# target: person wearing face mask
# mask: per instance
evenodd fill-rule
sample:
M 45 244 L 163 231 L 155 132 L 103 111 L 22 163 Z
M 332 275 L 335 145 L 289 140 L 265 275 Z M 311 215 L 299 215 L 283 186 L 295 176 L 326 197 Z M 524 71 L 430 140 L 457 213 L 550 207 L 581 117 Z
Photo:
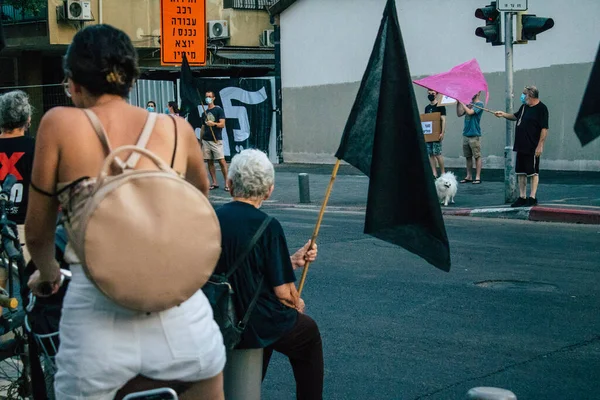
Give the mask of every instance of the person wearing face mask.
M 444 137 L 446 124 L 446 107 L 442 106 L 438 106 L 438 92 L 432 90 L 428 90 L 428 100 L 431 102 L 425 108 L 425 113 L 431 113 L 440 112 L 441 116 L 441 132 L 439 141 L 431 142 L 426 142 L 430 163 L 434 177 L 434 178 L 438 178 L 436 163 L 436 161 L 440 168 L 440 175 L 445 173 L 444 162 L 442 154 L 442 141 Z
M 482 166 L 481 151 L 481 146 L 480 142 L 481 132 L 480 122 L 482 115 L 484 104 L 480 100 L 480 93 L 478 92 L 472 99 L 472 104 L 466 105 L 462 102 L 458 102 L 456 111 L 458 117 L 465 116 L 463 132 L 463 154 L 466 159 L 466 163 L 467 169 L 465 178 L 459 182 L 464 183 L 481 184 L 481 170 Z M 476 173 L 474 181 L 472 178 L 473 158 L 475 161 Z
M 176 101 L 169 101 L 165 110 L 165 114 L 179 116 L 179 109 Z
M 517 121 L 513 150 L 516 154 L 516 162 L 515 171 L 518 177 L 520 197 L 510 207 L 537 206 L 537 190 L 539 182 L 539 169 L 540 157 L 543 152 L 544 144 L 547 137 L 549 124 L 548 123 L 549 115 L 547 107 L 539 99 L 539 90 L 534 86 L 526 86 L 521 96 L 522 105 L 516 113 L 512 114 L 501 111 L 495 112 L 496 117 L 502 117 L 511 121 Z M 527 177 L 531 177 L 530 197 L 526 197 Z
M 207 106 L 201 117 L 202 122 L 201 135 L 204 158 L 207 163 L 212 182 L 210 190 L 219 188 L 218 182 L 216 176 L 216 171 L 213 160 L 217 160 L 221 168 L 225 183 L 224 191 L 229 191 L 227 184 L 227 165 L 224 155 L 224 147 L 222 141 L 222 129 L 225 128 L 225 115 L 222 108 L 214 104 L 215 96 L 213 91 L 207 91 L 205 95 L 205 102 Z
M 156 103 L 153 101 L 151 100 L 147 102 L 147 108 L 146 106 L 147 111 L 151 112 L 155 112 L 156 110 Z

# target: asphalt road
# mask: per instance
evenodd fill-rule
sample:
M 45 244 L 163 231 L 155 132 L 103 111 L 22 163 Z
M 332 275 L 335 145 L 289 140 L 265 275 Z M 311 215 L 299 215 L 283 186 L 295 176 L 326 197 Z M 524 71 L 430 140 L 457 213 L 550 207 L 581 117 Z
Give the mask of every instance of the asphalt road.
M 327 212 L 319 239 L 319 260 L 311 267 L 303 296 L 309 313 L 320 325 L 324 342 L 325 364 L 325 399 L 463 399 L 470 387 L 493 386 L 512 390 L 519 399 L 571 400 L 600 399 L 600 304 L 598 284 L 600 280 L 600 227 L 490 219 L 446 218 L 446 225 L 451 244 L 453 265 L 450 273 L 444 273 L 404 250 L 362 234 L 364 215 L 359 212 L 341 213 Z M 283 223 L 291 250 L 303 245 L 311 233 L 318 214 L 315 210 L 282 209 L 273 204 L 264 209 Z M 295 399 L 293 372 L 286 359 L 276 353 L 263 386 L 263 400 Z

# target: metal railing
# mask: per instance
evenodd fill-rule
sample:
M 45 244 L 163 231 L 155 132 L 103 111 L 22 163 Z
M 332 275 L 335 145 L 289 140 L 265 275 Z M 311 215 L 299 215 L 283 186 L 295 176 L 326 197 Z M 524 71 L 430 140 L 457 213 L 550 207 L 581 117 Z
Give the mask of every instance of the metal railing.
M 47 6 L 40 7 L 38 11 L 34 11 L 22 9 L 17 8 L 10 5 L 2 5 L 0 12 L 0 16 L 3 25 L 8 25 L 22 23 L 42 21 L 46 21 L 48 18 L 48 10 Z
M 266 8 L 270 6 L 278 0 L 223 0 L 223 8 L 229 8 L 243 10 L 266 10 Z

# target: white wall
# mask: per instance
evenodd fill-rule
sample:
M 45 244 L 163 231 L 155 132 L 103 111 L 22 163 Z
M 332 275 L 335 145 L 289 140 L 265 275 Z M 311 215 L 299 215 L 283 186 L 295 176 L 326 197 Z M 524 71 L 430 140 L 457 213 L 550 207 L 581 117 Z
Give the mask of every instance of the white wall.
M 379 26 L 386 0 L 298 0 L 281 15 L 282 73 L 282 84 L 284 88 L 301 87 L 360 81 L 368 60 Z M 396 0 L 399 19 L 412 76 L 429 75 L 445 71 L 458 64 L 476 57 L 484 73 L 504 71 L 504 46 L 493 47 L 474 34 L 475 28 L 486 23 L 474 17 L 474 10 L 489 3 L 485 0 Z M 600 24 L 596 21 L 600 12 L 600 0 L 530 0 L 528 13 L 543 17 L 552 17 L 555 22 L 554 28 L 539 35 L 537 41 L 531 41 L 526 45 L 515 45 L 514 64 L 515 70 L 531 69 L 560 64 L 590 63 L 594 59 L 600 38 Z M 500 96 L 504 93 L 493 94 Z

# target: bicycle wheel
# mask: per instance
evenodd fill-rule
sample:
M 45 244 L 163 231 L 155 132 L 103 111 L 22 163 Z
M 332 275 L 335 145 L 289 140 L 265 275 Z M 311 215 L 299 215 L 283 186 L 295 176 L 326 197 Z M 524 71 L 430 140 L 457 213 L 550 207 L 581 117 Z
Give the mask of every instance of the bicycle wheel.
M 26 339 L 21 327 L 3 337 L 0 343 L 0 398 L 8 400 L 26 399 L 31 398 L 32 390 L 29 369 L 28 348 Z
M 44 376 L 46 391 L 46 395 L 48 400 L 55 400 L 54 385 L 54 376 L 56 372 L 56 368 L 53 361 L 47 357 L 41 356 L 42 369 Z

